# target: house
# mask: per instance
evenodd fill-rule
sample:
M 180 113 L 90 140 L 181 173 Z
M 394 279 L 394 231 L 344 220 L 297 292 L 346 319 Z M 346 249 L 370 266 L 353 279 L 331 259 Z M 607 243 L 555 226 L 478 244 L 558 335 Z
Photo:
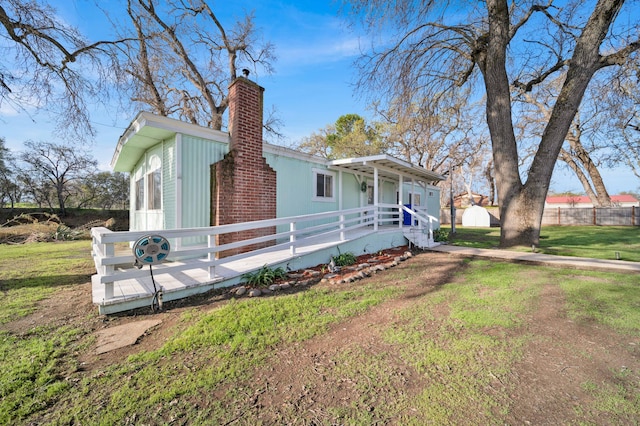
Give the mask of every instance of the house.
M 488 196 L 480 194 L 472 193 L 470 197 L 469 192 L 465 192 L 454 196 L 454 206 L 457 208 L 465 208 L 469 207 L 473 205 L 484 207 L 490 206 L 490 201 Z M 450 207 L 450 201 L 447 202 L 447 207 Z
M 567 196 L 547 196 L 545 202 L 545 208 L 593 208 L 594 206 L 590 198 L 586 196 L 572 195 Z M 640 201 L 633 196 L 626 194 L 620 195 L 611 195 L 610 197 L 614 207 L 640 207 Z
M 238 77 L 229 87 L 229 134 L 146 112 L 139 113 L 119 140 L 111 164 L 114 170 L 130 173 L 130 232 L 113 233 L 103 228 L 93 230 L 97 274 L 94 278 L 94 301 L 104 313 L 136 307 L 149 297 L 148 272 L 127 270 L 118 266 L 133 258 L 116 254 L 115 244 L 134 241 L 147 234 L 163 234 L 171 243 L 172 263 L 157 266 L 153 275 L 162 281 L 166 300 L 237 283 L 242 273 L 268 265 L 301 268 L 327 262 L 337 247 L 359 254 L 407 244 L 408 239 L 422 248 L 433 244 L 432 230 L 439 228 L 438 219 L 428 213 L 439 213 L 440 190 L 436 185 L 444 176 L 387 155 L 330 160 L 262 142 L 262 99 L 264 89 L 246 77 Z M 114 288 L 119 281 L 128 282 L 128 290 Z M 169 282 L 172 277 L 182 283 Z

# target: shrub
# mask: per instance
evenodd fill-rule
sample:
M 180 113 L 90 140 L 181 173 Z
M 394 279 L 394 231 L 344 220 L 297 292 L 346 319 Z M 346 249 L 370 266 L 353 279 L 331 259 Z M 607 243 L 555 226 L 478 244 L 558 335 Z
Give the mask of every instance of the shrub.
M 433 237 L 435 242 L 448 242 L 449 236 L 449 232 L 443 229 L 438 229 L 433 231 Z
M 354 265 L 352 264 L 356 263 L 357 258 L 354 254 L 350 252 L 345 252 L 347 253 L 339 253 L 338 256 L 333 256 L 333 258 L 335 265 L 340 267 L 345 266 Z
M 280 267 L 274 269 L 265 265 L 257 271 L 244 274 L 242 278 L 246 280 L 247 284 L 254 286 L 264 287 L 268 286 L 278 279 L 282 279 L 286 277 L 286 273 L 284 269 Z

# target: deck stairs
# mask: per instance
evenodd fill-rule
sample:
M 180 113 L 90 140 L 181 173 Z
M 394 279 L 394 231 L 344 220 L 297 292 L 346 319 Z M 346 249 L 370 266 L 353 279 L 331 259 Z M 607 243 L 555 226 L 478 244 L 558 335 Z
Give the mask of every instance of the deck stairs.
M 438 242 L 434 242 L 432 234 L 428 228 L 421 228 L 417 226 L 404 226 L 403 229 L 403 234 L 410 244 L 420 249 L 425 249 L 433 247 L 440 245 Z

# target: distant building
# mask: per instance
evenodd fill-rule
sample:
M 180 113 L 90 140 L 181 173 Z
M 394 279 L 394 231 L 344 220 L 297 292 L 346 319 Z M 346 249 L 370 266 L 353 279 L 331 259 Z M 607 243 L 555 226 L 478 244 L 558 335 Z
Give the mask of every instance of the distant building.
M 545 207 L 549 208 L 557 207 L 561 208 L 590 208 L 595 207 L 589 197 L 585 196 L 546 196 Z M 632 195 L 624 194 L 620 195 L 611 195 L 610 197 L 614 206 L 619 207 L 631 207 L 633 206 L 640 207 L 640 201 Z
M 463 193 L 455 196 L 454 199 L 454 206 L 457 208 L 466 208 L 475 205 L 485 207 L 490 205 L 490 201 L 488 196 L 476 193 L 472 193 L 470 198 L 468 191 Z M 450 200 L 446 205 L 450 208 Z M 473 199 L 473 202 L 470 200 Z

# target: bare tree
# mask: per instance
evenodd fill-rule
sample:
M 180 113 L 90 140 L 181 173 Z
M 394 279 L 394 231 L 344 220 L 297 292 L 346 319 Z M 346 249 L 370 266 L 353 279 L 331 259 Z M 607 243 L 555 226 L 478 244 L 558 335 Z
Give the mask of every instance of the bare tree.
M 466 8 L 459 2 L 424 1 L 418 4 L 405 0 L 395 2 L 352 0 L 353 12 L 363 18 L 369 29 L 378 31 L 381 23 L 392 22 L 398 30 L 392 44 L 383 39 L 382 48 L 364 56 L 360 64 L 364 72 L 359 84 L 362 89 L 385 91 L 393 98 L 420 89 L 424 97 L 479 81 L 486 92 L 486 117 L 492 144 L 493 162 L 500 206 L 502 246 L 538 244 L 544 203 L 556 161 L 586 89 L 595 74 L 603 68 L 624 65 L 640 48 L 637 32 L 639 24 L 635 20 L 627 27 L 621 22 L 615 23 L 625 4 L 624 0 L 569 1 L 556 5 L 554 0 L 509 2 L 505 0 L 488 0 L 484 2 L 467 2 Z M 561 70 L 566 75 L 528 170 L 521 174 L 518 147 L 513 120 L 512 84 L 526 92 L 534 92 L 537 86 Z M 637 5 L 629 2 L 630 9 Z
M 600 102 L 599 90 L 588 90 L 573 120 L 565 139 L 565 143 L 560 150 L 559 158 L 576 176 L 594 205 L 598 207 L 611 207 L 611 200 L 599 169 L 600 163 L 596 156 L 603 148 L 597 141 L 604 141 L 603 135 L 609 124 L 605 110 L 599 107 Z M 558 95 L 558 91 L 565 76 L 561 74 L 559 77 L 546 82 L 538 90 L 537 98 L 527 92 L 517 93 L 516 100 L 520 98 L 526 100 L 524 108 L 528 108 L 518 124 L 523 134 L 529 132 L 537 138 L 542 137 L 545 127 L 551 116 L 551 106 Z M 534 143 L 532 155 L 535 154 L 536 145 Z
M 602 104 L 602 108 L 607 114 L 605 119 L 614 125 L 609 127 L 608 138 L 612 143 L 614 149 L 606 159 L 610 165 L 623 164 L 630 168 L 635 177 L 640 180 L 640 81 L 638 77 L 640 73 L 640 61 L 636 61 L 615 75 L 614 83 L 608 85 L 608 91 L 600 90 L 599 100 Z
M 49 188 L 53 189 L 61 215 L 66 215 L 66 201 L 72 194 L 70 193 L 71 185 L 94 172 L 98 162 L 76 147 L 71 147 L 64 144 L 56 144 L 48 142 L 25 141 L 24 145 L 26 149 L 20 153 L 19 158 L 25 165 L 23 173 L 32 184 L 30 185 L 35 191 L 37 197 L 38 188 Z M 52 206 L 50 198 L 46 197 L 51 208 Z
M 4 207 L 8 201 L 12 210 L 20 195 L 20 191 L 15 179 L 15 166 L 12 166 L 15 160 L 10 150 L 5 145 L 5 139 L 0 136 L 0 207 Z
M 106 87 L 110 81 L 107 76 L 113 68 L 111 48 L 119 42 L 107 40 L 90 42 L 74 27 L 67 24 L 56 15 L 56 10 L 41 0 L 4 0 L 0 5 L 0 37 L 9 41 L 0 48 L 3 59 L 0 63 L 0 103 L 5 102 L 18 110 L 26 111 L 29 106 L 42 107 L 52 103 L 60 113 L 57 129 L 60 134 L 66 134 L 71 130 L 76 137 L 84 139 L 94 136 L 87 107 L 87 100 L 105 99 L 109 93 Z
M 275 59 L 273 45 L 259 40 L 253 14 L 248 14 L 229 28 L 225 27 L 208 3 L 202 0 L 171 0 L 164 2 L 153 0 L 127 0 L 127 12 L 136 34 L 123 36 L 135 37 L 137 41 L 128 43 L 122 50 L 124 61 L 123 68 L 128 77 L 128 89 L 132 101 L 150 108 L 156 114 L 175 117 L 193 123 L 217 129 L 222 129 L 222 117 L 228 106 L 228 86 L 237 76 L 239 69 L 256 70 L 272 73 L 272 63 Z M 276 124 L 272 118 L 269 126 Z

